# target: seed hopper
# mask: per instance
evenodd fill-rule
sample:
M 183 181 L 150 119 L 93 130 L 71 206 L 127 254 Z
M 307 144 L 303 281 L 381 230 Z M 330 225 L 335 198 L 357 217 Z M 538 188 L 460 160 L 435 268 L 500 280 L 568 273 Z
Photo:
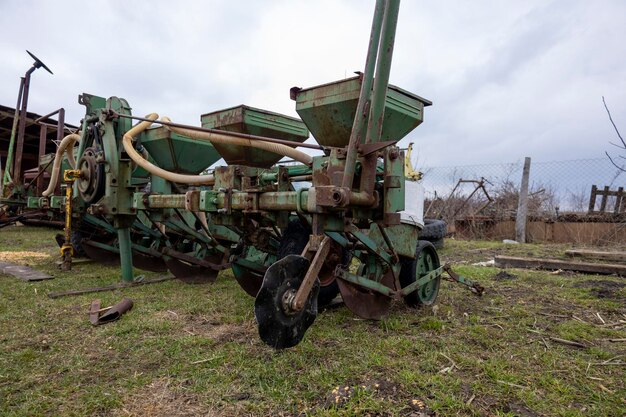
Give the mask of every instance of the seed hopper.
M 73 217 L 67 219 L 66 237 L 61 250 L 68 266 L 75 248 L 102 262 L 120 264 L 122 279 L 131 282 L 135 279 L 133 267 L 155 271 L 167 271 L 189 284 L 213 282 L 221 270 L 229 268 L 244 291 L 255 298 L 255 315 L 262 341 L 278 349 L 297 345 L 318 315 L 319 309 L 340 294 L 346 306 L 363 319 L 381 319 L 396 299 L 415 307 L 434 303 L 444 271 L 434 245 L 420 240 L 421 216 L 405 207 L 406 180 L 404 154 L 396 143 L 423 122 L 425 109 L 432 102 L 388 83 L 399 7 L 399 0 L 377 0 L 364 72 L 354 77 L 309 88 L 291 88 L 290 95 L 302 120 L 243 105 L 202 115 L 200 127 L 180 125 L 153 113 L 144 117 L 133 116 L 127 101 L 116 97 L 106 99 L 83 93 L 78 101 L 86 106 L 74 169 L 64 171 L 68 196 L 33 197 L 28 206 L 63 206 Z M 311 156 L 297 148 L 321 149 L 321 155 Z M 227 164 L 206 171 L 222 157 Z M 317 144 L 304 143 L 311 132 Z M 294 162 L 279 162 L 285 156 Z M 62 143 L 57 156 L 65 151 Z

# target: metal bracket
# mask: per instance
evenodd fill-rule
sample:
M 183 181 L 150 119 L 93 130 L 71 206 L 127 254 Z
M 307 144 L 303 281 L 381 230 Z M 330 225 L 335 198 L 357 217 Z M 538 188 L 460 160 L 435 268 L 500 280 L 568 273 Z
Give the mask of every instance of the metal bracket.
M 453 271 L 450 264 L 445 264 L 442 268 L 450 277 L 443 277 L 447 280 L 451 282 L 455 282 L 466 286 L 475 294 L 478 296 L 482 296 L 483 292 L 484 292 L 485 288 L 481 286 L 478 282 L 472 281 L 467 278 L 463 277 Z
M 365 156 L 383 149 L 389 146 L 395 145 L 399 141 L 386 141 L 384 142 L 379 142 L 360 144 L 358 146 L 358 150 L 361 155 Z

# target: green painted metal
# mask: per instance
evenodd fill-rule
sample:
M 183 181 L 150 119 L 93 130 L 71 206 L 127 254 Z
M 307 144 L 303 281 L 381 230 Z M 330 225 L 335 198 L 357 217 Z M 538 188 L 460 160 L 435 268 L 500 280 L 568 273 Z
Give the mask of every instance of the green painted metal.
M 417 245 L 419 231 L 415 226 L 407 224 L 398 224 L 400 225 L 389 226 L 385 227 L 385 231 L 393 244 L 398 255 L 407 258 L 414 258 Z M 381 233 L 376 225 L 372 224 L 369 231 L 369 237 L 381 248 L 386 248 L 387 246 Z
M 184 174 L 198 174 L 212 165 L 220 159 L 220 155 L 211 142 L 196 140 L 177 134 L 164 127 L 159 127 L 146 130 L 140 137 L 140 142 L 146 149 L 151 157 L 156 163 L 160 167 L 169 171 Z
M 376 71 L 374 78 L 374 82 L 365 143 L 372 143 L 379 142 L 381 137 L 383 126 L 383 119 L 390 72 L 395 39 L 395 35 L 400 4 L 400 0 L 388 0 L 385 5 L 384 18 L 382 23 L 381 34 L 381 39 L 377 56 Z
M 439 280 L 441 276 L 443 271 L 443 267 L 439 267 L 428 272 L 424 272 L 416 281 L 409 285 L 401 289 L 398 293 L 403 296 L 407 295 L 417 290 L 423 291 L 423 289 L 431 286 L 434 281 Z M 422 299 L 422 297 L 418 292 L 418 296 Z M 428 300 L 431 298 L 427 296 Z M 426 300 L 426 298 L 423 299 Z
M 303 143 L 309 136 L 308 129 L 302 121 L 296 118 L 243 105 L 201 115 L 202 127 L 236 132 L 265 137 L 287 140 Z M 282 156 L 274 153 L 250 147 L 245 147 L 234 145 L 215 144 L 215 148 L 229 165 L 239 164 L 253 167 L 268 168 L 280 160 Z
M 351 282 L 360 286 L 368 289 L 373 290 L 387 296 L 391 297 L 397 292 L 392 289 L 376 281 L 357 274 L 354 274 L 346 270 L 341 270 L 338 278 Z
M 319 144 L 325 146 L 342 147 L 348 145 L 358 103 L 361 81 L 359 77 L 354 77 L 301 90 L 296 96 L 296 110 Z M 401 139 L 423 122 L 423 108 L 433 103 L 416 95 L 393 85 L 389 85 L 386 96 L 383 126 L 380 141 L 396 141 Z
M 439 259 L 437 254 L 432 246 L 424 248 L 419 254 L 416 260 L 417 264 L 416 271 L 418 283 L 424 280 L 423 275 L 428 275 L 430 271 L 443 269 L 439 264 Z M 426 283 L 418 285 L 417 296 L 421 305 L 429 305 L 433 303 L 437 297 L 441 279 L 440 273 L 437 277 L 432 279 Z
M 65 206 L 65 196 L 51 196 L 50 199 L 50 208 L 57 209 L 59 209 Z
M 384 176 L 383 185 L 384 189 L 383 216 L 383 222 L 387 225 L 400 224 L 400 211 L 405 210 L 405 187 L 404 164 L 404 153 L 393 147 L 387 147 L 384 152 Z
M 126 282 L 133 282 L 134 280 L 132 258 L 132 254 L 130 232 L 130 228 L 126 227 L 118 228 L 118 239 L 120 260 L 121 268 L 122 280 Z

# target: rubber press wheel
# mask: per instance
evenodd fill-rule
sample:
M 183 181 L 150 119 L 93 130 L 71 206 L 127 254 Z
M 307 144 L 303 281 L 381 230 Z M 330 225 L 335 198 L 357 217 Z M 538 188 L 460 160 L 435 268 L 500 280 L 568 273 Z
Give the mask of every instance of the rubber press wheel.
M 320 281 L 320 288 L 318 298 L 318 305 L 321 307 L 328 305 L 339 293 L 339 289 L 336 278 L 334 274 L 335 267 L 339 264 L 348 265 L 350 260 L 350 253 L 334 242 L 322 267 L 318 277 Z M 311 232 L 309 228 L 298 219 L 295 219 L 290 221 L 287 227 L 283 232 L 278 251 L 278 259 L 282 259 L 288 255 L 300 255 L 306 246 Z
M 420 278 L 432 271 L 440 267 L 440 262 L 436 249 L 432 243 L 424 240 L 419 240 L 417 246 L 415 259 L 409 259 L 402 262 L 400 277 L 400 283 L 403 288 L 413 283 Z M 424 305 L 430 305 L 434 303 L 437 297 L 440 285 L 441 277 L 437 278 L 420 287 L 415 291 L 405 296 L 404 299 L 407 304 L 412 307 L 418 307 Z

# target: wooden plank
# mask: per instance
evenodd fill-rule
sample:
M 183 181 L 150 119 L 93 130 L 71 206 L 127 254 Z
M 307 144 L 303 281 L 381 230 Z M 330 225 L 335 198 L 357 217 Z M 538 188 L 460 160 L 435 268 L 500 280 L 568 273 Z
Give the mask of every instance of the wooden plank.
M 44 280 L 53 279 L 53 277 L 49 275 L 26 266 L 18 265 L 10 263 L 4 262 L 0 262 L 0 273 L 7 274 L 15 277 L 23 281 L 39 281 Z
M 595 205 L 597 193 L 597 187 L 596 185 L 592 185 L 592 190 L 591 188 L 589 207 L 588 212 L 591 213 L 593 213 L 595 209 Z
M 578 257 L 594 259 L 599 259 L 613 261 L 622 262 L 626 262 L 626 252 L 614 251 L 610 252 L 579 249 L 569 250 L 565 251 L 565 254 L 572 257 Z
M 511 267 L 516 268 L 527 268 L 553 270 L 564 270 L 600 274 L 616 274 L 622 276 L 626 276 L 626 265 L 577 262 L 553 259 L 528 258 L 505 256 L 495 256 L 495 266 L 503 268 Z
M 614 211 L 615 214 L 617 214 L 621 212 L 621 208 L 623 196 L 624 193 L 623 192 L 624 188 L 623 187 L 619 187 L 618 190 L 616 197 Z
M 606 207 L 608 199 L 609 187 L 607 186 L 605 186 L 603 191 L 602 192 L 602 198 L 601 202 L 600 211 L 604 213 L 606 211 Z

